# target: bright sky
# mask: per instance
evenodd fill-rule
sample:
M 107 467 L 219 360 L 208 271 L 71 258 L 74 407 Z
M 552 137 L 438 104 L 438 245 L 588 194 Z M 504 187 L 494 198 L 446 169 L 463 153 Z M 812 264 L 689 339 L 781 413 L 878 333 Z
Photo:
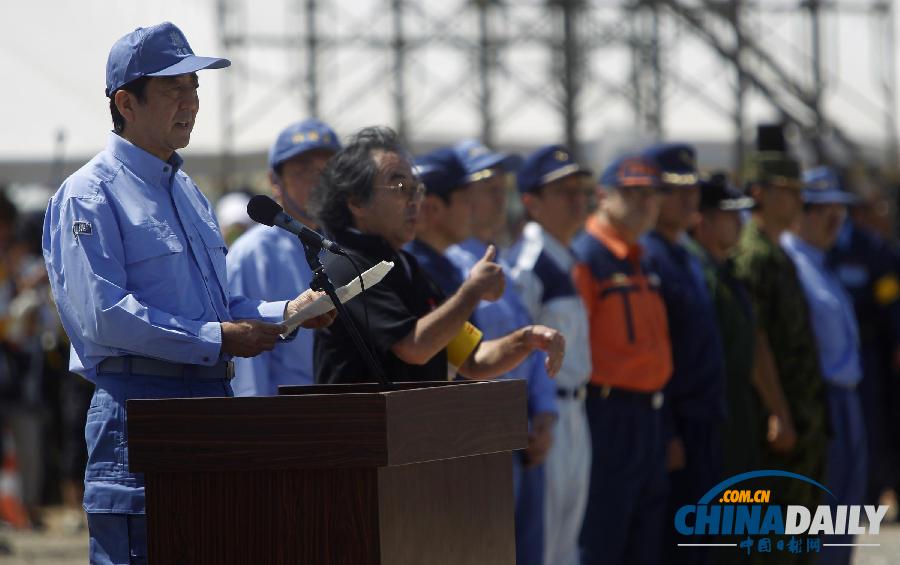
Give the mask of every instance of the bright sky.
M 4 17 L 0 19 L 0 68 L 6 88 L 0 89 L 0 160 L 15 158 L 46 158 L 52 154 L 57 130 L 66 131 L 66 155 L 88 156 L 103 147 L 109 126 L 108 102 L 103 95 L 106 57 L 113 41 L 133 28 L 171 19 L 185 32 L 196 54 L 223 55 L 216 33 L 214 0 L 155 0 L 149 3 L 130 0 L 31 0 L 24 2 L 2 0 Z M 303 59 L 292 59 L 283 52 L 256 50 L 227 70 L 201 72 L 201 113 L 192 138 L 191 151 L 219 149 L 221 136 L 219 85 L 224 72 L 254 77 L 241 83 L 237 114 L 241 120 L 236 141 L 238 150 L 265 149 L 282 126 L 304 116 L 301 85 L 280 88 L 273 86 L 288 69 L 302 73 Z M 877 46 L 877 33 L 866 18 L 849 16 L 839 26 L 834 19 L 826 21 L 826 60 L 842 82 L 831 81 L 833 97 L 828 102 L 851 132 L 861 138 L 883 140 L 886 124 L 882 115 L 868 106 L 882 104 L 871 51 Z M 416 116 L 412 135 L 417 139 L 435 139 L 479 135 L 479 121 L 472 107 L 474 78 L 464 59 L 438 48 L 418 53 L 410 68 L 411 105 Z M 371 123 L 393 123 L 388 84 L 390 58 L 361 51 L 323 61 L 322 117 L 344 134 Z M 560 118 L 545 104 L 522 95 L 522 82 L 537 90 L 549 88 L 515 69 L 552 64 L 543 53 L 535 52 L 510 62 L 514 76 L 500 76 L 497 81 L 498 105 L 504 118 L 498 128 L 499 141 L 539 143 L 561 140 Z M 667 65 L 681 69 L 685 79 L 727 107 L 731 105 L 726 84 L 715 77 L 728 74 L 684 29 L 672 29 L 669 35 L 679 38 L 678 46 L 667 51 Z M 729 139 L 731 124 L 707 104 L 679 89 L 667 101 L 667 128 L 671 137 Z M 374 33 L 391 32 L 387 0 L 329 2 L 322 19 L 325 26 L 350 33 L 369 20 Z M 632 120 L 626 103 L 593 89 L 586 95 L 593 109 L 582 123 L 582 137 L 589 140 L 629 129 Z M 248 0 L 247 27 L 279 34 L 303 23 L 295 9 L 304 3 L 287 0 Z M 796 58 L 790 48 L 808 40 L 798 22 L 782 17 L 762 41 L 786 44 L 780 57 L 788 67 Z M 599 52 L 590 63 L 604 80 L 625 85 L 627 58 L 614 50 Z M 765 104 L 751 100 L 749 119 L 772 117 Z M 412 17 L 411 25 L 430 35 L 445 31 Z M 449 23 L 460 3 L 437 2 L 434 9 L 447 13 Z M 373 89 L 381 92 L 365 104 L 355 103 L 357 93 Z

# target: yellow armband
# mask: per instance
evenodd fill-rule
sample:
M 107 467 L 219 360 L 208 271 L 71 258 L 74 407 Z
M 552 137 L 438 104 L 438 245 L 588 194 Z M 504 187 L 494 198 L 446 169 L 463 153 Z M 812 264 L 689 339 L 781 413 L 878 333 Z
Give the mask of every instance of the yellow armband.
M 461 366 L 472 353 L 482 339 L 483 332 L 469 322 L 465 322 L 461 329 L 448 345 L 446 350 L 449 364 L 455 369 Z

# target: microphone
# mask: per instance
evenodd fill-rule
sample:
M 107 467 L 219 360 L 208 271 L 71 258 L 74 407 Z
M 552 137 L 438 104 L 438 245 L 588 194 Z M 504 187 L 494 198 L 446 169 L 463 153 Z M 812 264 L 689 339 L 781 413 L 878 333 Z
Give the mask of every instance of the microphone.
M 346 254 L 340 246 L 311 229 L 284 212 L 282 207 L 270 197 L 263 195 L 256 195 L 251 198 L 247 206 L 247 212 L 251 219 L 258 223 L 270 226 L 274 225 L 286 230 L 298 236 L 303 243 L 316 249 L 323 248 L 335 254 L 342 255 Z

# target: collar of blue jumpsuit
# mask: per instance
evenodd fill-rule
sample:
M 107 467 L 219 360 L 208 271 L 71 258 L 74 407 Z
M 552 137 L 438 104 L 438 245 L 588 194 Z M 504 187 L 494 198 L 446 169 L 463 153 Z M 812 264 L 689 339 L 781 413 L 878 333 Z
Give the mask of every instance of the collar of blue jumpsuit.
M 811 320 L 818 346 L 819 357 L 823 376 L 828 383 L 844 387 L 854 387 L 862 377 L 861 363 L 859 356 L 859 332 L 852 300 L 833 271 L 827 265 L 825 252 L 811 245 L 792 233 L 788 232 L 782 235 L 780 243 L 795 265 L 808 302 Z
M 117 134 L 113 133 L 109 137 L 107 144 L 107 150 L 140 178 L 144 180 L 153 179 L 160 187 L 171 189 L 173 179 L 182 166 L 184 161 L 178 153 L 173 151 L 168 161 L 164 161 L 128 141 Z
M 463 274 L 457 266 L 449 260 L 445 254 L 439 252 L 419 239 L 415 239 L 403 248 L 415 257 L 421 267 L 439 287 L 446 297 L 453 295 L 464 282 Z

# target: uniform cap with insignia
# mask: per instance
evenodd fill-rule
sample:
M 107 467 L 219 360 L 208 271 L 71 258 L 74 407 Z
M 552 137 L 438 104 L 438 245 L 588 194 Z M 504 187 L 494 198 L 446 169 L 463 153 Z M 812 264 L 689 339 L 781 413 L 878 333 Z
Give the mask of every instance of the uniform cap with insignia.
M 230 66 L 230 60 L 222 58 L 196 56 L 179 28 L 170 22 L 163 23 L 145 28 L 138 28 L 116 41 L 109 54 L 106 71 L 106 94 L 109 98 L 119 89 L 126 84 L 144 76 L 176 76 L 195 72 L 204 69 L 216 69 Z
M 658 187 L 660 183 L 658 171 L 651 161 L 639 155 L 633 154 L 627 154 L 617 158 L 605 168 L 599 179 L 599 183 L 602 187 L 613 189 L 630 186 L 641 186 Z
M 827 204 L 832 203 L 850 205 L 858 202 L 858 198 L 844 189 L 838 172 L 829 166 L 821 166 L 803 171 L 803 185 L 802 197 L 805 204 Z
M 338 137 L 330 126 L 317 119 L 311 118 L 294 123 L 282 130 L 269 152 L 269 167 L 273 170 L 290 159 L 307 152 L 315 150 L 326 150 L 335 153 L 342 148 Z
M 517 155 L 495 152 L 476 140 L 470 139 L 459 142 L 452 147 L 458 159 L 466 170 L 470 182 L 487 179 L 493 176 L 495 170 L 499 168 L 506 172 L 515 172 L 522 163 L 522 159 Z
M 569 151 L 561 145 L 549 145 L 540 148 L 525 159 L 518 173 L 517 178 L 519 191 L 523 193 L 536 192 L 543 186 L 560 179 L 573 175 L 592 175 L 591 170 L 576 162 Z
M 680 143 L 660 143 L 646 148 L 642 151 L 641 155 L 653 163 L 659 171 L 661 182 L 668 185 L 688 187 L 696 185 L 698 179 L 696 163 L 696 151 L 691 145 Z
M 770 151 L 751 153 L 745 161 L 743 179 L 748 185 L 757 184 L 778 184 L 799 189 L 802 188 L 801 175 L 801 169 L 799 163 L 785 153 Z
M 414 158 L 414 171 L 425 186 L 426 194 L 431 194 L 446 198 L 455 190 L 469 183 L 467 172 L 453 148 L 443 147 Z

